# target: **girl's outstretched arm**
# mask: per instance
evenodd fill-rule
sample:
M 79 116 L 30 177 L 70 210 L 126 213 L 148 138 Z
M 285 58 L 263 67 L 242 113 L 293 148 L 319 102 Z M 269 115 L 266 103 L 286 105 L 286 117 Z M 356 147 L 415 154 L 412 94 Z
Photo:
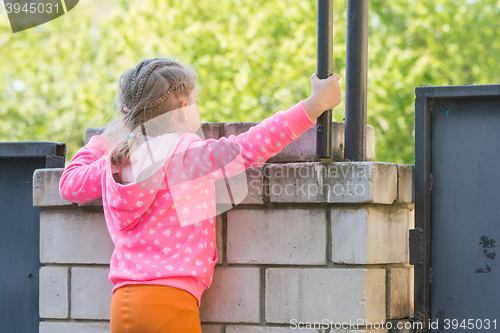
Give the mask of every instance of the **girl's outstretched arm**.
M 311 95 L 305 100 L 298 103 L 286 111 L 280 111 L 245 132 L 235 136 L 223 137 L 217 140 L 209 139 L 204 141 L 204 148 L 199 142 L 189 147 L 190 153 L 185 156 L 190 158 L 195 154 L 199 161 L 188 169 L 188 178 L 193 179 L 224 168 L 236 154 L 241 154 L 245 170 L 252 166 L 258 166 L 279 152 L 287 145 L 298 138 L 305 131 L 315 125 L 315 119 L 325 111 L 333 108 L 341 102 L 341 94 L 339 82 L 340 76 L 335 73 L 321 81 L 314 72 L 310 77 L 311 87 Z M 242 171 L 241 163 L 234 163 L 236 169 L 228 172 L 227 177 Z
M 278 153 L 291 142 L 295 140 L 304 132 L 316 124 L 315 120 L 311 119 L 305 109 L 302 100 L 286 111 L 280 111 L 269 117 L 247 131 L 236 136 L 232 135 L 215 139 L 208 139 L 204 141 L 193 141 L 182 156 L 184 167 L 182 171 L 190 180 L 212 174 L 212 181 L 224 178 L 221 169 L 224 169 L 225 176 L 230 177 L 244 171 L 249 167 L 253 167 L 261 165 L 267 160 Z M 230 164 L 238 155 L 240 162 Z
M 232 135 L 215 140 L 207 140 L 207 142 L 232 143 L 231 147 L 238 146 L 241 152 L 245 166 L 245 169 L 249 167 L 262 165 L 264 162 L 278 153 L 289 144 L 297 139 L 303 133 L 316 124 L 315 120 L 310 118 L 305 109 L 302 101 L 301 101 L 286 111 L 280 111 L 265 119 L 257 125 L 252 127 L 247 131 L 236 136 Z M 220 150 L 224 145 L 210 144 L 211 151 L 212 155 L 225 156 Z
M 101 185 L 101 171 L 105 165 L 103 157 L 109 142 L 105 137 L 97 135 L 92 137 L 86 146 L 79 149 L 75 156 L 71 160 L 69 164 L 65 169 L 60 179 L 59 186 L 60 195 L 66 200 L 76 203 L 85 203 L 96 199 L 102 196 Z

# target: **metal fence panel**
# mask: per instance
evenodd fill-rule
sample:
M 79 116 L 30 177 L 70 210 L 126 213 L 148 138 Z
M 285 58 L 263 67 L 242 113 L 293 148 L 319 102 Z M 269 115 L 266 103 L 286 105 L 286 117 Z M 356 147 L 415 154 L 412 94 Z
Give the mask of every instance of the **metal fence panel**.
M 32 180 L 35 169 L 50 167 L 64 167 L 65 144 L 19 142 L 17 143 L 0 143 L 0 226 L 2 230 L 0 237 L 0 331 L 12 333 L 39 332 L 39 269 L 41 265 L 39 258 L 39 215 L 41 208 L 33 207 Z
M 500 292 L 500 287 L 497 282 L 500 277 L 500 269 L 496 255 L 497 242 L 500 238 L 500 178 L 498 171 L 500 160 L 500 85 L 482 86 L 442 87 L 426 87 L 417 89 L 416 109 L 416 158 L 415 171 L 416 193 L 416 212 L 415 227 L 423 230 L 423 244 L 417 245 L 412 249 L 415 266 L 415 311 L 428 325 L 426 332 L 437 332 L 455 327 L 455 331 L 480 331 L 479 325 L 491 325 L 490 330 L 495 331 L 500 323 L 500 303 L 496 300 Z

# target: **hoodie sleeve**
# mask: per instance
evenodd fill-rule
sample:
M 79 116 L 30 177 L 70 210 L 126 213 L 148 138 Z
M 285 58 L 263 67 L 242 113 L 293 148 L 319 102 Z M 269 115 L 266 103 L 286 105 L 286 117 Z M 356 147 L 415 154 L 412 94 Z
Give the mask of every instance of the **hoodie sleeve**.
M 294 141 L 303 133 L 315 125 L 315 120 L 310 119 L 306 112 L 302 100 L 286 111 L 280 111 L 269 117 L 247 131 L 236 136 L 222 137 L 217 140 L 211 138 L 201 142 L 192 142 L 183 158 L 183 171 L 191 180 L 212 173 L 215 180 L 220 179 L 223 173 L 218 171 L 225 167 L 226 175 L 230 177 L 251 167 L 262 165 L 267 160 L 278 153 L 289 144 Z M 230 163 L 239 157 L 240 163 Z
M 218 139 L 217 142 L 232 143 L 238 145 L 243 157 L 245 168 L 262 165 L 267 160 L 281 151 L 286 146 L 297 139 L 301 134 L 316 124 L 314 120 L 310 119 L 306 112 L 302 100 L 294 106 L 286 111 L 279 111 L 272 116 L 265 119 L 257 125 L 252 127 L 247 131 L 236 136 L 232 135 Z M 220 150 L 224 145 L 211 145 L 210 148 L 214 147 L 212 154 L 218 153 L 219 156 L 225 156 Z
M 71 202 L 78 203 L 85 203 L 96 199 L 102 196 L 101 185 L 101 172 L 102 168 L 105 164 L 102 158 L 105 152 L 108 141 L 105 137 L 96 135 L 92 137 L 86 146 L 79 149 L 68 165 L 65 169 L 60 179 L 59 186 L 59 191 L 62 198 Z

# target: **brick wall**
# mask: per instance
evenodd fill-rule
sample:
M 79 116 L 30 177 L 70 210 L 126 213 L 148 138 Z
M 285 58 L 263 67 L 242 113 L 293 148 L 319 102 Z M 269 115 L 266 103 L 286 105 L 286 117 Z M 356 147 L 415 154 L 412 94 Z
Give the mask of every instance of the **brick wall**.
M 413 314 L 413 273 L 408 254 L 408 231 L 414 226 L 413 185 L 413 166 L 374 162 L 375 153 L 373 128 L 368 126 L 368 162 L 343 162 L 343 123 L 334 123 L 334 160 L 325 162 L 315 158 L 315 128 L 311 129 L 262 166 L 249 169 L 247 173 L 248 194 L 242 203 L 217 217 L 217 238 L 219 257 L 212 286 L 204 293 L 200 313 L 204 333 L 269 332 L 369 332 L 372 327 L 364 325 L 348 330 L 331 327 L 296 329 L 300 323 L 305 326 L 328 321 L 342 323 L 364 320 L 374 324 L 389 320 L 404 320 Z M 64 169 L 40 169 L 34 173 L 34 204 L 43 208 L 40 218 L 40 257 L 44 266 L 40 271 L 40 317 L 45 319 L 40 324 L 40 333 L 79 332 L 109 332 L 109 311 L 112 285 L 107 278 L 113 245 L 107 231 L 100 199 L 80 206 L 61 199 L 58 193 L 58 181 Z M 203 129 L 207 139 L 243 132 L 256 123 L 204 123 Z M 89 129 L 87 139 L 98 130 Z

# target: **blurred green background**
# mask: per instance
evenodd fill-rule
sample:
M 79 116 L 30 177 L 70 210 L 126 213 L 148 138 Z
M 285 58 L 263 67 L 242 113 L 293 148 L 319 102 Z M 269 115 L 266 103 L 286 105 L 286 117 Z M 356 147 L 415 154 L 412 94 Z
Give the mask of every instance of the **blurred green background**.
M 281 110 L 285 110 L 310 95 L 310 75 L 316 71 L 316 0 L 238 0 L 230 1 L 186 0 L 182 1 L 150 0 L 135 1 L 113 0 L 83 0 L 71 11 L 50 23 L 12 35 L 4 5 L 0 7 L 0 141 L 55 141 L 67 143 L 68 161 L 84 143 L 84 134 L 87 127 L 105 126 L 115 115 L 114 103 L 119 75 L 145 57 L 172 57 L 197 71 L 199 88 L 198 102 L 203 122 L 259 121 Z M 374 126 L 376 134 L 376 161 L 414 164 L 414 87 L 428 85 L 471 85 L 500 83 L 500 0 L 370 0 L 370 17 L 368 100 L 368 123 Z M 345 77 L 346 0 L 334 0 L 334 30 L 333 71 Z M 344 103 L 333 110 L 334 121 L 344 121 Z M 343 97 L 345 80 L 341 80 Z

